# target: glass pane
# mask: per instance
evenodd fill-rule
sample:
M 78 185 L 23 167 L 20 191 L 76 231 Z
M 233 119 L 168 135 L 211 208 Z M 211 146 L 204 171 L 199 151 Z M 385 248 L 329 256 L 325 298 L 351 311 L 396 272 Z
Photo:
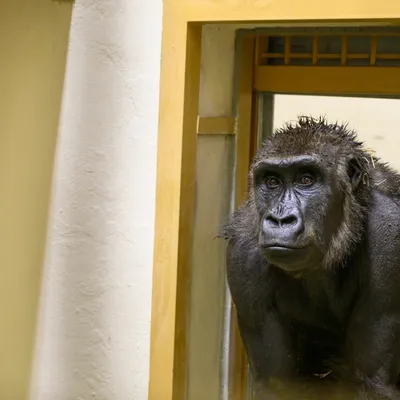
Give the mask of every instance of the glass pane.
M 351 37 L 348 37 L 348 47 L 347 49 L 349 54 L 368 54 L 370 53 L 371 43 L 371 38 L 369 37 L 356 37 L 358 36 L 353 37 L 349 36 Z
M 299 115 L 309 115 L 317 117 L 324 115 L 328 121 L 348 122 L 350 127 L 356 131 L 360 140 L 364 142 L 366 147 L 375 151 L 375 155 L 387 162 L 395 169 L 400 170 L 400 158 L 397 153 L 400 142 L 400 138 L 396 127 L 400 125 L 400 99 L 389 99 L 345 97 L 298 95 L 283 95 L 263 94 L 259 111 L 260 131 L 258 145 L 276 129 L 282 127 L 287 121 L 295 121 Z M 247 392 L 247 400 L 255 400 L 253 393 L 254 382 L 248 367 Z
M 295 54 L 302 53 L 307 53 L 311 54 L 313 51 L 313 37 L 311 36 L 295 36 L 291 37 L 291 53 Z
M 396 36 L 397 37 L 387 37 L 383 36 L 377 38 L 377 49 L 378 53 L 385 54 L 400 54 L 400 37 Z
M 398 155 L 398 146 L 400 139 L 396 128 L 400 123 L 400 99 L 390 99 L 343 97 L 317 96 L 297 95 L 274 95 L 274 102 L 273 125 L 274 129 L 281 126 L 287 121 L 293 120 L 300 115 L 309 115 L 316 116 L 325 115 L 328 120 L 348 122 L 350 127 L 356 131 L 360 139 L 365 142 L 366 147 L 374 149 L 377 156 L 388 162 L 395 168 L 400 170 L 400 159 Z
M 318 46 L 318 53 L 323 54 L 341 54 L 342 44 L 342 40 L 341 36 L 336 36 L 328 35 L 326 36 L 321 36 L 319 37 Z

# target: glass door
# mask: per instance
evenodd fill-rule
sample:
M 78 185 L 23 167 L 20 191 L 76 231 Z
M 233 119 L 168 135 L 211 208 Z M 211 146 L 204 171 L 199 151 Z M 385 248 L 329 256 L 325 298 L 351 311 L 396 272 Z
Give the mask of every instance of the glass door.
M 257 100 L 257 109 L 256 140 L 258 148 L 262 146 L 263 140 L 272 134 L 274 130 L 281 127 L 287 122 L 294 121 L 301 115 L 307 115 L 315 117 L 324 116 L 328 121 L 348 123 L 349 127 L 357 132 L 359 138 L 374 155 L 388 163 L 394 168 L 400 171 L 400 158 L 397 151 L 400 146 L 400 98 L 341 97 L 336 96 L 291 95 L 260 93 Z M 253 393 L 254 384 L 248 367 L 247 394 L 247 400 L 255 400 Z

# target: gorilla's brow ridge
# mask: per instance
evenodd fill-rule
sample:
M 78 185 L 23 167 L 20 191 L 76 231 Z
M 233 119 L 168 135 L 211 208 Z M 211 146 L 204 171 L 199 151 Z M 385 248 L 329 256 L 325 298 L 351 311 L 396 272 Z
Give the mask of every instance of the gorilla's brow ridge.
M 276 168 L 294 166 L 298 165 L 305 166 L 315 166 L 319 165 L 322 161 L 320 157 L 313 156 L 307 155 L 299 155 L 295 156 L 289 156 L 284 158 L 280 157 L 271 157 L 265 158 L 257 162 L 254 167 L 255 169 L 272 168 Z

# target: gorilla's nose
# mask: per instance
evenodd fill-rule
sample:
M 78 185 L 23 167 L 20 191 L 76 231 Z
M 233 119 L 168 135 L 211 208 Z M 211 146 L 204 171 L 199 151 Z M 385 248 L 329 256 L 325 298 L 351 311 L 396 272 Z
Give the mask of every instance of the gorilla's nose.
M 298 237 L 298 236 L 304 229 L 303 219 L 298 209 L 291 208 L 283 212 L 279 212 L 270 211 L 265 214 L 262 224 L 262 235 L 266 246 L 270 241 L 279 242 L 283 242 L 289 244 Z
M 284 228 L 287 226 L 291 226 L 295 225 L 299 222 L 299 218 L 295 214 L 291 214 L 284 216 L 279 217 L 270 213 L 270 214 L 266 216 L 264 223 L 265 224 L 270 225 L 271 228 L 276 228 L 276 227 L 280 228 Z

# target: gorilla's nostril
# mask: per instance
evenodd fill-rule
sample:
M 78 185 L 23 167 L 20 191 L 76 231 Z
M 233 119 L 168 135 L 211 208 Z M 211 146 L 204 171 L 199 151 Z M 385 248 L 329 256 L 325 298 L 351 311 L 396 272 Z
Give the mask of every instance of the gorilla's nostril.
M 281 227 L 287 225 L 294 225 L 298 222 L 298 218 L 294 215 L 290 215 L 282 217 L 272 216 L 274 215 L 270 215 L 266 217 L 265 221 L 271 226 L 277 227 Z
M 280 226 L 281 223 L 279 218 L 276 218 L 272 216 L 267 216 L 266 218 L 266 222 L 271 225 L 274 226 Z
M 288 216 L 284 218 L 282 218 L 281 223 L 283 225 L 292 225 L 296 224 L 298 220 L 297 217 L 292 215 L 293 216 Z

